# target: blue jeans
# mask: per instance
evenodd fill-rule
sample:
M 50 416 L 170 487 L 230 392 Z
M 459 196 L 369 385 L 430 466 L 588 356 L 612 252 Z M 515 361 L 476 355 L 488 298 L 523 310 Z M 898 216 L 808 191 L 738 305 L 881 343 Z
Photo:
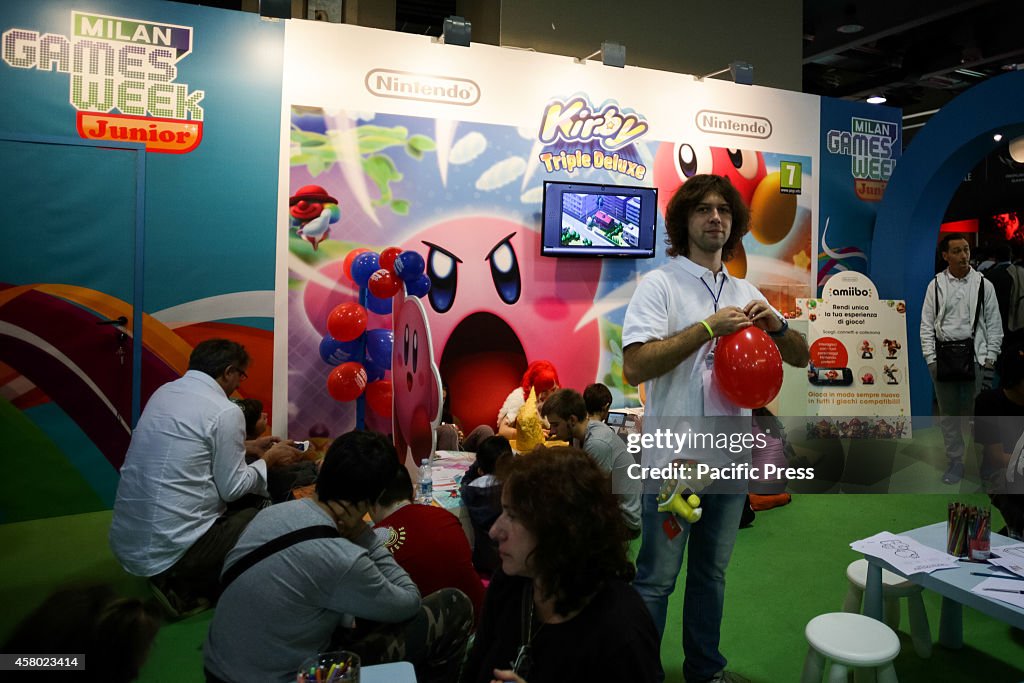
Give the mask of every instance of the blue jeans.
M 661 638 L 664 634 L 669 596 L 673 592 L 681 567 L 688 540 L 690 544 L 683 609 L 682 643 L 684 655 L 683 673 L 686 681 L 700 681 L 710 678 L 726 667 L 726 659 L 719 651 L 720 633 L 725 591 L 725 574 L 735 541 L 745 497 L 741 494 L 713 494 L 702 497 L 703 516 L 694 526 L 676 518 L 682 531 L 670 541 L 662 526 L 674 514 L 658 512 L 656 495 L 643 495 L 642 508 L 642 542 L 637 561 L 637 574 L 633 585 L 647 606 Z

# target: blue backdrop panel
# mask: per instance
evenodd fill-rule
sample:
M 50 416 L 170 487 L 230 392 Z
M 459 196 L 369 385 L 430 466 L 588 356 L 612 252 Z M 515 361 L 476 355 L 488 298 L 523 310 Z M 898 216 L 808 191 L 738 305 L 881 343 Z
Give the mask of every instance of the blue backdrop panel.
M 1024 134 L 1024 73 L 1018 70 L 981 83 L 947 104 L 917 134 L 903 156 L 892 177 L 879 213 L 872 243 L 870 274 L 882 298 L 906 298 L 907 312 L 912 407 L 913 415 L 931 415 L 932 386 L 920 349 L 919 325 L 924 293 L 934 273 L 934 252 L 940 225 L 948 203 L 965 175 L 998 145 L 992 135 L 1000 133 L 1009 140 Z

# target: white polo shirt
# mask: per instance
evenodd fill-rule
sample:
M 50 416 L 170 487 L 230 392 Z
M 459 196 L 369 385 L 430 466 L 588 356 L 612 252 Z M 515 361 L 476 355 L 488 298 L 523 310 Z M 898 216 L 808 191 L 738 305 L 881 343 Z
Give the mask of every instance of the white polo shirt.
M 753 300 L 767 301 L 759 290 L 745 280 L 729 276 L 725 265 L 717 275 L 683 256 L 679 256 L 645 276 L 638 286 L 627 308 L 622 333 L 622 346 L 666 339 L 710 316 L 718 309 L 729 306 L 744 307 Z M 694 353 L 665 374 L 647 381 L 645 386 L 647 398 L 644 413 L 643 432 L 653 434 L 658 429 L 668 429 L 682 434 L 689 428 L 697 431 L 704 415 L 703 376 L 706 356 L 711 352 L 714 340 L 709 340 Z M 750 416 L 750 409 L 740 409 L 740 416 Z

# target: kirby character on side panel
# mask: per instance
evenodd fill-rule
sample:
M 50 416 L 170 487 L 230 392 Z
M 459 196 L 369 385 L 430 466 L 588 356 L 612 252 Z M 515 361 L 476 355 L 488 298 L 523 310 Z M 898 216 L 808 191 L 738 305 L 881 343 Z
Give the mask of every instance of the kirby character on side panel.
M 394 341 L 392 349 L 392 379 L 394 407 L 394 438 L 400 461 L 405 462 L 407 452 L 411 452 L 414 463 L 418 464 L 432 453 L 434 428 L 439 419 L 441 396 L 440 374 L 433 358 L 433 347 L 425 310 L 420 300 L 414 297 L 406 297 L 400 292 L 394 299 Z

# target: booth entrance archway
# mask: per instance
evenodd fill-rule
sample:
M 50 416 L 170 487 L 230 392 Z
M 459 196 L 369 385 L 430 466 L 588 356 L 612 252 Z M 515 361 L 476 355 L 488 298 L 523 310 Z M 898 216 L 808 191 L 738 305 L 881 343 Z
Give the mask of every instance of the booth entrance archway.
M 879 209 L 873 236 L 869 273 L 882 298 L 901 298 L 907 301 L 908 339 L 918 340 L 918 349 L 910 349 L 910 383 L 913 415 L 931 415 L 932 385 L 919 346 L 920 313 L 925 290 L 934 273 L 933 250 L 942 220 L 950 199 L 966 174 L 998 145 L 992 136 L 999 132 L 1008 140 L 1024 134 L 1024 71 L 1015 71 L 984 82 L 967 91 L 940 110 L 916 136 L 900 160 L 887 186 L 885 197 Z

